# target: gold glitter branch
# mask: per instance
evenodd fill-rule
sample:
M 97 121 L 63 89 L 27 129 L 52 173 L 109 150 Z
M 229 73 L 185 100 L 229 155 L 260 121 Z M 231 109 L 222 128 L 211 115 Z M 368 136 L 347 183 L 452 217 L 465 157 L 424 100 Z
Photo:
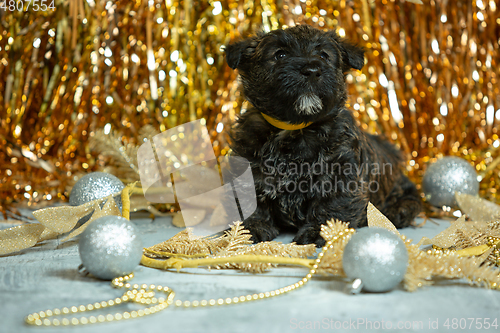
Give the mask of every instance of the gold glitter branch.
M 314 261 L 306 258 L 315 252 L 314 245 L 304 246 L 266 242 L 252 245 L 248 245 L 248 231 L 243 229 L 240 222 L 236 222 L 223 236 L 212 238 L 194 238 L 188 230 L 183 231 L 167 241 L 145 250 L 142 264 L 149 267 L 164 269 L 177 269 L 207 266 L 221 268 L 235 268 L 256 273 L 262 272 L 278 264 L 285 265 L 297 265 L 310 268 Z M 434 249 L 426 251 L 419 250 L 419 244 L 413 244 L 404 235 L 400 235 L 406 246 L 409 254 L 408 268 L 403 281 L 404 287 L 409 291 L 414 291 L 419 288 L 434 283 L 434 278 L 457 279 L 466 279 L 470 284 L 486 288 L 499 289 L 500 283 L 499 270 L 485 263 L 485 259 L 497 248 L 492 238 L 475 236 L 470 239 L 484 239 L 491 250 L 479 256 L 474 255 L 479 247 L 477 241 L 463 242 L 458 239 L 454 243 L 456 248 L 465 247 L 466 251 L 444 250 Z M 348 223 L 332 220 L 322 226 L 321 236 L 332 245 L 324 252 L 322 260 L 316 270 L 319 273 L 345 277 L 342 265 L 342 258 L 345 246 L 356 231 L 348 227 Z M 368 211 L 368 226 L 382 227 L 399 234 L 391 222 L 379 211 L 371 205 Z M 500 223 L 494 222 L 488 225 L 488 232 L 498 232 Z M 201 259 L 191 259 L 198 256 L 206 256 Z M 446 234 L 452 234 L 449 230 Z M 167 260 L 153 259 L 162 258 Z
M 337 241 L 332 243 L 333 247 L 327 250 L 324 255 L 324 258 L 318 268 L 318 272 L 332 274 L 338 276 L 345 276 L 342 265 L 342 256 L 345 247 L 355 230 L 349 228 L 347 223 L 336 220 L 329 220 L 326 225 L 322 225 L 322 228 L 320 234 L 326 241 L 331 240 L 335 237 L 340 237 Z
M 305 245 L 285 244 L 278 242 L 271 241 L 269 242 L 263 242 L 244 247 L 232 254 L 227 254 L 224 250 L 216 256 L 229 257 L 231 262 L 226 264 L 216 266 L 217 269 L 226 268 L 234 268 L 249 272 L 260 273 L 266 271 L 279 264 L 284 265 L 300 265 L 310 268 L 315 261 L 303 258 L 311 256 L 315 253 L 316 249 L 314 244 Z M 262 258 L 261 262 L 255 261 L 245 261 L 250 255 Z M 236 258 L 240 258 L 239 261 L 234 261 Z M 277 260 L 272 259 L 274 256 Z
M 486 288 L 499 289 L 500 283 L 500 279 L 499 270 L 489 265 L 482 265 L 483 259 L 474 257 L 461 257 L 453 251 L 447 250 L 436 250 L 420 251 L 416 245 L 411 245 L 407 241 L 406 243 L 410 258 L 408 269 L 404 279 L 405 288 L 409 291 L 413 291 L 422 286 L 433 284 L 432 278 L 439 277 L 449 279 L 455 279 L 464 278 L 471 284 Z
M 106 134 L 105 130 L 97 130 L 94 136 L 89 139 L 89 146 L 92 150 L 97 152 L 102 156 L 108 159 L 106 171 L 128 182 L 139 180 L 139 171 L 137 161 L 137 151 L 139 147 L 131 143 L 123 143 L 122 136 L 112 130 Z
M 222 236 L 218 237 L 205 238 L 193 236 L 190 229 L 186 229 L 164 242 L 149 248 L 144 249 L 144 254 L 141 263 L 146 266 L 155 268 L 166 269 L 174 268 L 178 270 L 185 268 L 207 266 L 219 269 L 228 268 L 237 269 L 257 273 L 267 270 L 277 264 L 290 265 L 299 265 L 309 267 L 314 263 L 305 257 L 315 254 L 315 245 L 308 245 L 284 244 L 277 242 L 264 242 L 252 245 L 249 232 L 243 228 L 241 222 L 235 222 Z M 188 259 L 199 256 L 207 256 L 202 259 Z M 166 258 L 166 260 L 158 260 L 153 258 Z
M 265 270 L 264 265 L 278 264 L 283 265 L 296 265 L 311 268 L 315 261 L 311 259 L 306 259 L 283 257 L 278 257 L 267 255 L 258 255 L 252 254 L 250 255 L 237 255 L 226 257 L 195 259 L 190 260 L 179 258 L 173 258 L 160 261 L 143 256 L 141 260 L 141 264 L 148 267 L 167 270 L 173 268 L 179 270 L 183 268 L 195 268 L 205 266 L 215 266 L 227 268 L 226 266 L 229 265 L 233 268 L 239 268 L 243 270 L 255 273 L 261 273 Z M 252 267 L 251 264 L 257 264 L 257 267 Z

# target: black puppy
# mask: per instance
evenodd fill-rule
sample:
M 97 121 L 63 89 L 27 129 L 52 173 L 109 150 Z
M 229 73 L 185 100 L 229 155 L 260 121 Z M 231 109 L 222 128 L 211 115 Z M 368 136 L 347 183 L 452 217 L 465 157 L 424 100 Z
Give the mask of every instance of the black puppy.
M 377 207 L 399 228 L 407 226 L 421 210 L 421 200 L 416 187 L 400 170 L 403 160 L 395 147 L 378 137 L 364 133 L 356 124 L 349 110 L 345 109 L 346 95 L 345 72 L 352 68 L 361 69 L 364 64 L 364 50 L 340 38 L 334 31 L 325 32 L 306 25 L 302 25 L 282 30 L 275 30 L 228 45 L 225 50 L 228 66 L 239 71 L 244 95 L 253 106 L 240 115 L 231 133 L 233 153 L 250 161 L 257 193 L 257 210 L 242 223 L 251 233 L 254 241 L 267 241 L 276 237 L 282 230 L 296 231 L 294 241 L 299 244 L 316 243 L 319 247 L 325 243 L 320 234 L 321 224 L 333 218 L 350 223 L 350 227 L 361 227 L 367 224 L 367 207 L 369 200 Z

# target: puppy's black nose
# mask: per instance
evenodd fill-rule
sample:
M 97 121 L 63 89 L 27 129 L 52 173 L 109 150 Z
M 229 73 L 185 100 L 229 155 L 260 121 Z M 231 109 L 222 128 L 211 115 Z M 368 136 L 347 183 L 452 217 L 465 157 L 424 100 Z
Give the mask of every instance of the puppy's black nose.
M 303 67 L 300 72 L 303 75 L 311 78 L 318 77 L 321 75 L 321 69 L 317 66 L 313 64 L 308 64 Z

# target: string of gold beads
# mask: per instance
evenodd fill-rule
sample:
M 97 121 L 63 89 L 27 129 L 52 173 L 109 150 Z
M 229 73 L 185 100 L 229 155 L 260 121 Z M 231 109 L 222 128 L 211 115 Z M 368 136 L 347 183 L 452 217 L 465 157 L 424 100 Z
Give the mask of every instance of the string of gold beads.
M 171 304 L 176 294 L 169 287 L 162 287 L 162 289 L 157 289 L 158 292 L 166 293 L 167 297 L 155 297 L 156 293 L 150 290 L 143 288 L 133 288 L 126 291 L 121 297 L 106 301 L 98 302 L 84 305 L 52 309 L 31 314 L 24 318 L 27 324 L 39 326 L 57 326 L 80 325 L 92 324 L 130 319 L 142 317 L 164 310 Z M 149 306 L 144 309 L 131 311 L 119 312 L 114 314 L 85 316 L 59 319 L 50 317 L 59 316 L 64 316 L 93 311 L 107 308 L 122 304 L 128 302 L 132 302 Z M 130 284 L 128 282 L 122 283 L 133 278 L 133 273 L 119 278 L 114 279 L 112 283 L 125 286 Z
M 197 301 L 184 301 L 178 300 L 173 304 L 178 307 L 184 307 L 186 308 L 191 307 L 225 305 L 240 303 L 273 297 L 284 294 L 302 287 L 307 284 L 316 272 L 325 254 L 328 250 L 333 248 L 333 243 L 346 236 L 351 233 L 355 233 L 355 230 L 351 228 L 347 228 L 336 236 L 335 236 L 330 240 L 326 242 L 311 268 L 306 276 L 297 282 L 285 287 L 262 293 L 257 293 L 245 295 L 239 297 L 214 299 Z

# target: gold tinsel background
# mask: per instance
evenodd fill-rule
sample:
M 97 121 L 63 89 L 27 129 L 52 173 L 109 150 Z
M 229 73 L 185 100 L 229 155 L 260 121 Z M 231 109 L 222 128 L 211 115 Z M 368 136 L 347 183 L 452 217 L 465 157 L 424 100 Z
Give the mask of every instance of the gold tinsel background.
M 55 0 L 55 10 L 0 11 L 0 211 L 7 212 L 21 206 L 41 206 L 66 199 L 77 175 L 103 168 L 103 161 L 89 148 L 88 141 L 98 130 L 118 132 L 126 142 L 137 144 L 140 129 L 149 124 L 160 131 L 202 117 L 206 119 L 217 154 L 227 153 L 226 130 L 243 105 L 237 89 L 236 74 L 225 63 L 221 47 L 235 39 L 259 31 L 305 23 L 324 29 L 337 29 L 338 33 L 366 48 L 367 65 L 362 70 L 348 75 L 351 108 L 364 129 L 370 132 L 382 133 L 408 153 L 408 173 L 418 184 L 428 163 L 444 155 L 461 156 L 473 163 L 483 179 L 480 196 L 498 201 L 499 176 L 498 159 L 500 142 L 497 128 L 500 121 L 500 9 L 494 0 L 424 0 L 421 5 L 401 0 L 319 0 L 193 1 L 158 0 L 114 1 L 88 0 Z

